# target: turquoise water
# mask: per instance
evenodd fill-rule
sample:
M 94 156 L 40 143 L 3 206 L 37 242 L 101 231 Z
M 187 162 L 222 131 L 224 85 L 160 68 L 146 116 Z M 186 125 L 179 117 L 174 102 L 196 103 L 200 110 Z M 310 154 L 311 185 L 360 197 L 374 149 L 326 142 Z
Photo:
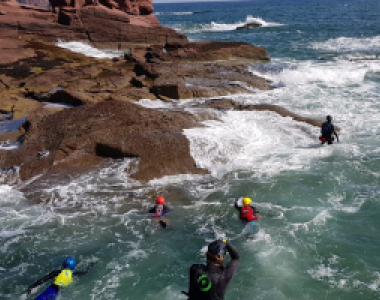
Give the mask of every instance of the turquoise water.
M 91 261 L 98 261 L 92 271 L 63 292 L 59 299 L 168 299 L 186 299 L 179 291 L 187 289 L 190 264 L 203 262 L 205 246 L 215 238 L 228 238 L 241 253 L 242 263 L 227 292 L 226 299 L 314 299 L 379 299 L 380 282 L 379 233 L 380 190 L 378 186 L 380 174 L 380 103 L 380 41 L 378 16 L 380 5 L 378 1 L 277 1 L 222 3 L 155 4 L 155 9 L 160 22 L 184 33 L 192 40 L 243 41 L 264 47 L 272 58 L 271 63 L 249 65 L 251 71 L 272 80 L 275 88 L 271 91 L 233 95 L 236 101 L 252 104 L 259 103 L 277 104 L 301 115 L 323 120 L 330 113 L 335 124 L 341 128 L 340 143 L 329 147 L 318 145 L 319 129 L 269 112 L 218 112 L 220 121 L 207 121 L 204 128 L 189 129 L 184 132 L 190 141 L 192 155 L 200 167 L 209 168 L 211 175 L 202 177 L 186 175 L 157 179 L 145 185 L 131 180 L 124 170 L 128 168 L 130 161 L 117 161 L 85 176 L 75 177 L 69 182 L 19 182 L 15 177 L 13 187 L 3 184 L 0 188 L 0 299 L 26 299 L 24 292 L 28 285 L 60 265 L 66 255 L 75 255 L 83 268 Z M 242 226 L 233 207 L 234 198 L 249 195 L 260 212 L 260 231 L 254 240 L 247 240 L 241 236 Z M 170 215 L 170 226 L 165 230 L 151 223 L 145 214 L 158 194 L 165 196 L 173 210 Z M 191 99 L 180 104 L 170 104 L 142 100 L 141 104 L 148 107 L 183 108 L 195 114 L 199 112 L 189 104 L 202 99 Z M 263 27 L 240 31 L 232 30 L 253 20 L 262 22 Z

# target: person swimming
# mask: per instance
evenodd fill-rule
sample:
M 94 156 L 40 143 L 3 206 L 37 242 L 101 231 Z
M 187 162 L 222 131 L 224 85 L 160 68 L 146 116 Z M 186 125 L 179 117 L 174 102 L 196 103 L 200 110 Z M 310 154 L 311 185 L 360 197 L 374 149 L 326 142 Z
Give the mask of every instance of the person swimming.
M 58 295 L 61 288 L 66 287 L 72 283 L 74 278 L 81 276 L 87 273 L 93 266 L 96 262 L 92 262 L 85 271 L 76 271 L 75 268 L 77 263 L 74 257 L 68 257 L 64 260 L 62 268 L 58 270 L 54 270 L 47 275 L 30 285 L 25 293 L 28 295 L 31 293 L 32 289 L 50 280 L 53 280 L 45 291 L 35 298 L 35 300 L 54 300 Z

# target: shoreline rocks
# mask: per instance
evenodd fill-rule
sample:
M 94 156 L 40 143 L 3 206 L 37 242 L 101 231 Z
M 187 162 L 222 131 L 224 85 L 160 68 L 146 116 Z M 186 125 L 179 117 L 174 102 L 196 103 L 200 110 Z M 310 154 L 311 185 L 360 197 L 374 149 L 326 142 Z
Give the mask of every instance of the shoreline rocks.
M 158 99 L 174 102 L 182 99 L 218 97 L 236 93 L 252 92 L 256 89 L 271 90 L 271 82 L 248 72 L 248 63 L 253 62 L 267 62 L 271 60 L 265 49 L 244 43 L 226 42 L 199 42 L 189 43 L 186 36 L 160 25 L 154 14 L 149 0 L 133 1 L 122 1 L 100 0 L 100 2 L 76 1 L 68 3 L 64 0 L 54 0 L 53 9 L 21 5 L 13 1 L 0 5 L 0 96 L 0 114 L 11 114 L 14 119 L 27 115 L 26 121 L 17 131 L 0 135 L 0 140 L 18 141 L 22 136 L 22 143 L 19 148 L 11 151 L 0 150 L 0 168 L 7 170 L 17 169 L 21 180 L 28 180 L 38 175 L 42 179 L 51 176 L 58 178 L 89 171 L 110 159 L 129 158 L 137 164 L 133 169 L 132 178 L 142 181 L 146 181 L 168 175 L 189 174 L 207 174 L 208 170 L 198 168 L 190 154 L 189 140 L 181 133 L 183 129 L 198 126 L 197 117 L 183 111 L 166 111 L 145 108 L 132 102 L 142 99 Z M 129 49 L 123 57 L 108 59 L 95 59 L 55 46 L 56 39 L 62 37 L 71 41 L 85 41 L 93 45 L 118 49 Z M 252 110 L 260 108 L 245 107 L 229 101 L 205 101 L 209 108 L 222 109 Z M 259 109 L 275 109 L 272 107 L 264 106 Z
M 58 5 L 58 3 L 51 8 L 43 8 L 8 2 L 2 5 L 0 3 L 0 38 L 23 39 L 36 39 L 42 41 L 56 43 L 58 39 L 66 41 L 83 41 L 98 46 L 103 43 L 108 47 L 112 46 L 115 49 L 127 49 L 130 43 L 153 44 L 163 45 L 166 43 L 187 43 L 188 41 L 186 36 L 167 27 L 161 26 L 158 20 L 150 9 L 144 9 L 140 12 L 135 12 L 135 9 L 131 8 L 133 14 L 117 9 L 110 9 L 103 5 L 76 5 L 75 7 Z M 142 1 L 136 1 L 136 5 Z M 139 13 L 145 13 L 143 16 Z

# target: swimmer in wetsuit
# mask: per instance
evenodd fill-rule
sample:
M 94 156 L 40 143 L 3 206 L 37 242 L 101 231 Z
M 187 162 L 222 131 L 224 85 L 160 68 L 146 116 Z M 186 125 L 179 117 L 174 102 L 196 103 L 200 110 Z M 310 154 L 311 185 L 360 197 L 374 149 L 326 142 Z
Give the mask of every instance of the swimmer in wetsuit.
M 75 271 L 76 264 L 76 260 L 72 257 L 67 257 L 63 263 L 63 268 L 59 270 L 54 270 L 44 277 L 36 281 L 36 282 L 29 286 L 26 292 L 28 296 L 31 293 L 32 289 L 36 287 L 49 280 L 53 280 L 49 286 L 45 291 L 35 298 L 35 300 L 52 300 L 56 299 L 61 288 L 67 286 L 72 283 L 74 277 L 78 277 L 87 273 L 91 269 L 94 264 L 94 262 L 91 263 L 88 268 L 84 271 Z
M 238 269 L 240 262 L 240 257 L 236 248 L 231 245 L 230 243 L 225 240 L 217 240 L 209 244 L 206 256 L 207 264 L 193 264 L 190 269 L 189 292 L 182 292 L 188 296 L 188 300 L 223 300 L 229 283 Z M 231 255 L 231 259 L 226 266 L 222 265 L 227 253 L 227 252 Z
M 238 202 L 239 200 L 238 198 L 235 202 L 235 207 L 239 212 L 239 216 L 240 220 L 244 223 L 244 232 L 250 237 L 252 237 L 258 232 L 259 228 L 256 224 L 256 222 L 259 218 L 259 212 L 256 208 L 252 206 L 252 200 L 249 198 L 244 198 L 242 202 L 243 206 L 243 207 L 239 206 Z
M 156 205 L 149 210 L 149 213 L 151 217 L 155 219 L 155 223 L 159 223 L 163 228 L 166 228 L 169 223 L 169 220 L 165 217 L 169 212 L 171 209 L 164 203 L 166 202 L 164 197 L 160 196 L 158 196 L 156 200 Z
M 336 138 L 338 143 L 339 141 L 339 137 L 337 133 L 333 124 L 332 123 L 332 118 L 329 114 L 326 118 L 326 122 L 323 123 L 321 127 L 321 134 L 320 138 L 319 138 L 322 144 L 323 144 L 327 142 L 329 146 L 330 145 L 333 144 L 334 139 L 334 135 Z
M 152 217 L 159 217 L 167 215 L 169 213 L 170 209 L 169 207 L 165 205 L 165 198 L 161 196 L 158 196 L 156 200 L 156 205 L 149 210 L 149 214 L 150 213 Z

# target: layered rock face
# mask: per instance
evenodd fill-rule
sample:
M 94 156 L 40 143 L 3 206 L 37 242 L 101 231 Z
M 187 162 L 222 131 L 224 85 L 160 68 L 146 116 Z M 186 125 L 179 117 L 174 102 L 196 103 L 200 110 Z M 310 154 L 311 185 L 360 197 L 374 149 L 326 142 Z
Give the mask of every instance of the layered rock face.
M 154 9 L 152 5 L 153 0 L 50 0 L 52 7 L 70 7 L 68 6 L 79 8 L 88 5 L 102 5 L 108 8 L 120 10 L 132 15 L 149 15 L 153 13 Z
M 52 9 L 25 6 L 12 2 L 6 2 L 0 5 L 0 38 L 6 38 L 37 39 L 49 42 L 56 42 L 60 39 L 68 41 L 85 41 L 102 48 L 112 48 L 125 49 L 130 48 L 130 44 L 146 44 L 187 43 L 187 37 L 169 28 L 161 26 L 153 12 L 153 7 L 150 0 L 132 1 L 117 1 L 109 0 L 98 3 L 89 3 L 83 0 L 77 1 L 51 0 Z

